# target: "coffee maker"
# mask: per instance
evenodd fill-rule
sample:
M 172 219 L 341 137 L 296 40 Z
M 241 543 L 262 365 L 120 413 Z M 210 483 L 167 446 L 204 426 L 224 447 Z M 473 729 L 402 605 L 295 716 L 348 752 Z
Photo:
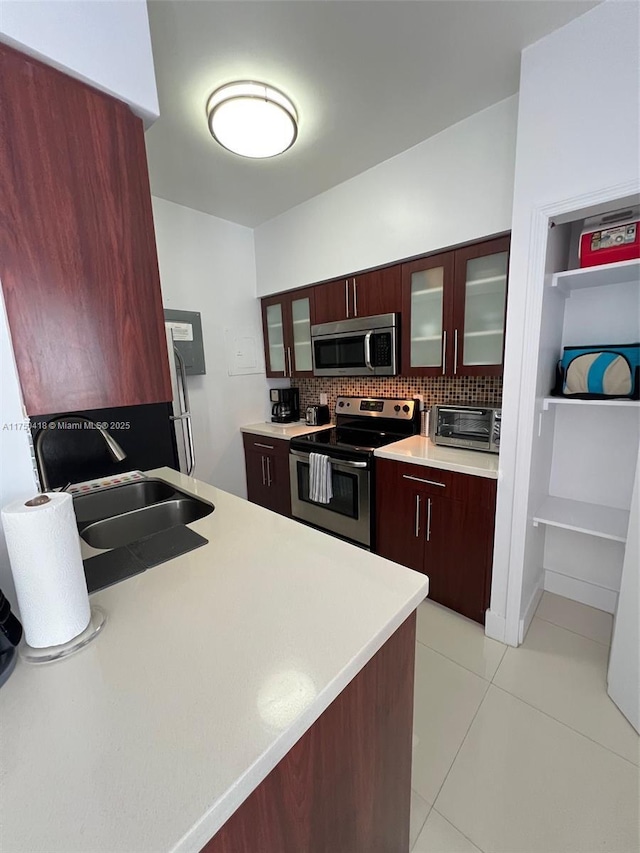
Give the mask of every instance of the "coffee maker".
M 299 421 L 300 417 L 299 398 L 299 390 L 296 388 L 270 389 L 270 399 L 272 403 L 272 412 L 271 421 L 275 423 L 290 423 Z

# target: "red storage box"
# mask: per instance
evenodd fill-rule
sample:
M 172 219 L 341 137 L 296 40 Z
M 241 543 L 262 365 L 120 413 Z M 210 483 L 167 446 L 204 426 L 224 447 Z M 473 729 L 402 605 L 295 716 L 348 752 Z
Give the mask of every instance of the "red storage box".
M 580 268 L 640 258 L 640 208 L 628 208 L 600 216 L 586 219 L 580 238 L 579 251 Z

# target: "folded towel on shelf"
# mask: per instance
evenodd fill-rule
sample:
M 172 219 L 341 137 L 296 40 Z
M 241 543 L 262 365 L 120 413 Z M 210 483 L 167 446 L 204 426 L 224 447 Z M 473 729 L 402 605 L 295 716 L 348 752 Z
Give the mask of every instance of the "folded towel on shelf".
M 324 504 L 328 504 L 331 500 L 333 495 L 332 486 L 332 474 L 330 457 L 325 454 L 309 453 L 309 499 L 314 502 Z

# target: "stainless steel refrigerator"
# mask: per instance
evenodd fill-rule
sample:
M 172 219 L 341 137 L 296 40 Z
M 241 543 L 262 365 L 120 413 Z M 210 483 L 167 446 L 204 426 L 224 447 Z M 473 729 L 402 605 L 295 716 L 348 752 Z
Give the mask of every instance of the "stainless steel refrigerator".
M 172 412 L 170 419 L 174 427 L 179 469 L 183 473 L 190 475 L 194 474 L 196 463 L 195 449 L 193 437 L 192 419 L 187 380 L 187 371 L 183 356 L 175 345 L 173 329 L 170 324 L 166 322 L 165 326 L 172 390 Z

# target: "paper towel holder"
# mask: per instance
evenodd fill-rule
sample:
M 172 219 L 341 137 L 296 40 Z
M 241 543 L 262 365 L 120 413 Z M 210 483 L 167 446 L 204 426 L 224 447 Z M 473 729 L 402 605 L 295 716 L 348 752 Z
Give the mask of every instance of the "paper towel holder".
M 50 502 L 51 500 L 47 494 L 42 493 L 25 502 L 25 506 L 30 507 L 35 507 L 43 505 Z
M 60 645 L 39 648 L 30 646 L 23 640 L 19 648 L 20 657 L 26 662 L 39 664 L 53 662 L 68 657 L 88 645 L 101 631 L 106 623 L 107 617 L 103 609 L 96 605 L 92 605 L 89 623 L 84 631 L 68 642 Z

